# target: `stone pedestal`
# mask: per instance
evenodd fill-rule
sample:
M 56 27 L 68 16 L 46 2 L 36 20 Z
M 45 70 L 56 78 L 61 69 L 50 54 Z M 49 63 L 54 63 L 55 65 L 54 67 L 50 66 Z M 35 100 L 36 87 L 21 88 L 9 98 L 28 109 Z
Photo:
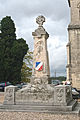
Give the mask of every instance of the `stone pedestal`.
M 71 51 L 70 45 L 71 47 L 70 42 L 66 45 L 67 49 L 67 64 L 66 69 L 67 67 L 67 81 L 68 81 L 72 82 L 71 75 L 71 58 L 70 53 L 71 55 L 70 51 Z
M 11 86 L 13 85 L 6 87 L 5 88 L 5 93 L 4 104 L 12 104 L 10 105 L 15 104 L 15 93 L 17 90 L 18 89 L 17 86 Z
M 36 21 L 39 25 L 38 29 L 37 29 L 33 32 L 32 33 L 34 40 L 34 45 L 33 60 L 33 68 L 32 77 L 31 84 L 35 84 L 35 82 L 38 83 L 36 82 L 40 82 L 40 84 L 44 84 L 42 83 L 48 84 L 48 78 L 50 77 L 49 64 L 48 54 L 47 47 L 47 40 L 49 36 L 49 35 L 43 27 L 42 24 L 43 26 L 43 22 L 45 22 L 45 18 L 42 16 L 38 16 L 40 17 L 37 17 Z
M 15 96 L 16 104 L 35 104 L 44 105 L 53 104 L 53 103 L 54 99 L 53 101 L 54 97 L 54 87 L 50 86 L 52 85 L 46 84 L 35 84 L 37 85 L 28 84 L 27 87 L 20 90 L 15 93 Z
M 71 86 L 65 85 L 57 85 L 59 86 L 55 86 L 54 89 L 54 105 L 61 106 L 67 106 L 70 102 L 72 99 L 72 97 Z

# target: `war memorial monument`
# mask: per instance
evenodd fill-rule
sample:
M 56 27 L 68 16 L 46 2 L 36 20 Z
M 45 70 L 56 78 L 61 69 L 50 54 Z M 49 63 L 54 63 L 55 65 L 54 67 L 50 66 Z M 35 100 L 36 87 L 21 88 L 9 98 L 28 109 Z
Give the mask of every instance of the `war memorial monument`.
M 33 61 L 33 64 L 32 75 L 30 83 L 24 88 L 17 90 L 19 89 L 15 86 L 10 86 L 6 87 L 5 92 L 5 96 L 3 105 L 0 105 L 0 111 L 4 110 L 7 111 L 21 111 L 46 112 L 50 112 L 55 113 L 56 111 L 64 113 L 65 112 L 70 112 L 74 111 L 75 107 L 77 104 L 77 103 L 72 97 L 72 93 L 71 86 L 69 85 L 61 85 L 55 86 L 51 84 L 49 84 L 50 73 L 49 66 L 49 61 L 47 47 L 47 40 L 49 36 L 49 35 L 45 29 L 44 30 L 43 24 L 45 21 L 45 17 L 41 15 L 36 18 L 36 22 L 38 25 L 38 27 L 32 34 L 34 41 Z M 80 13 L 79 0 L 76 0 L 76 4 L 74 0 L 69 0 L 69 4 L 73 13 L 71 17 L 72 17 L 72 20 L 68 28 L 69 32 L 69 42 L 67 46 L 68 57 L 67 74 L 67 80 L 71 80 L 73 85 L 74 86 L 78 84 L 73 82 L 74 80 L 79 82 L 80 69 L 79 66 L 79 55 L 80 49 L 79 47 L 80 31 L 79 27 L 80 28 L 79 24 L 80 18 L 76 16 L 78 12 Z M 77 8 L 76 7 L 74 11 L 73 7 L 74 5 L 78 7 Z M 77 20 L 77 24 L 75 24 L 76 22 Z M 79 113 L 79 109 L 77 112 Z M 76 17 L 74 18 L 75 15 Z M 78 56 L 78 60 L 77 58 Z
M 36 19 L 36 23 L 39 25 L 37 29 L 33 32 L 32 33 L 34 40 L 34 44 L 33 61 L 33 70 L 32 74 L 31 81 L 26 87 L 19 90 L 18 90 L 16 86 L 10 86 L 6 87 L 5 91 L 5 95 L 4 102 L 2 106 L 2 108 L 16 110 L 26 110 L 41 111 L 39 112 L 45 111 L 49 112 L 50 111 L 71 111 L 73 110 L 75 105 L 76 105 L 76 101 L 73 101 L 72 96 L 71 90 L 71 86 L 65 85 L 53 86 L 55 85 L 49 84 L 50 71 L 49 70 L 49 61 L 47 47 L 47 40 L 49 36 L 49 35 L 46 31 L 43 26 L 43 24 L 45 21 L 45 17 L 43 16 L 38 16 Z M 0 107 L 1 109 L 1 105 Z

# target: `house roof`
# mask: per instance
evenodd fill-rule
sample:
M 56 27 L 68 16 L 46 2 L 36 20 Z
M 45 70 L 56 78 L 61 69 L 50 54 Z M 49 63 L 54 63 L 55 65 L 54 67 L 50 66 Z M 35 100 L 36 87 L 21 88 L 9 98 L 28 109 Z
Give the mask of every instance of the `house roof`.
M 68 0 L 69 6 L 70 7 L 71 7 L 70 2 L 70 0 Z

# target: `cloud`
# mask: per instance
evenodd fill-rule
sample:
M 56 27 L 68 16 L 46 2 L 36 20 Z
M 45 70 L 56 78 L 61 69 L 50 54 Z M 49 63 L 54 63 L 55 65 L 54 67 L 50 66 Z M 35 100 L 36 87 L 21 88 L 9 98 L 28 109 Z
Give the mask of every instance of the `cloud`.
M 62 38 L 54 36 L 55 37 L 50 37 L 48 41 L 48 45 L 49 57 L 49 62 L 50 66 L 51 76 L 53 76 L 56 69 L 57 75 L 64 75 L 62 74 L 66 75 L 66 65 L 67 61 L 66 52 L 66 46 L 67 42 L 62 42 L 61 40 Z M 65 40 L 65 37 L 64 38 Z
M 64 36 L 67 35 L 67 30 L 68 24 L 65 24 L 67 23 L 63 20 L 59 21 L 52 21 L 52 19 L 48 18 L 45 24 L 45 27 L 47 31 L 48 31 L 51 36 L 58 36 L 56 35 L 60 36 Z
M 57 20 L 65 19 L 66 21 L 68 18 L 68 7 L 67 9 L 68 2 L 65 0 L 56 0 L 52 1 L 48 0 L 33 0 L 35 1 L 31 0 L 16 0 L 18 1 L 14 0 L 5 0 L 4 4 L 2 1 L 2 0 L 0 2 L 3 7 L 4 8 L 0 11 L 2 12 L 3 10 L 3 14 L 8 14 L 8 15 L 10 14 L 14 16 L 18 19 L 22 19 L 24 17 L 30 17 L 35 16 L 41 14 L 45 15 L 46 17 L 50 17 L 51 19 L 56 21 Z

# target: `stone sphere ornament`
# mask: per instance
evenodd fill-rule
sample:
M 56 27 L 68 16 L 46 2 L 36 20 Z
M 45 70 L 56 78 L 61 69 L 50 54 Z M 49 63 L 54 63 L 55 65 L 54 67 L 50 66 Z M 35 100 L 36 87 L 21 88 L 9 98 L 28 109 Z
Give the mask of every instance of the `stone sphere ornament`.
M 38 26 L 41 27 L 45 21 L 45 17 L 41 15 L 42 16 L 38 16 L 36 19 L 36 23 L 40 25 Z

